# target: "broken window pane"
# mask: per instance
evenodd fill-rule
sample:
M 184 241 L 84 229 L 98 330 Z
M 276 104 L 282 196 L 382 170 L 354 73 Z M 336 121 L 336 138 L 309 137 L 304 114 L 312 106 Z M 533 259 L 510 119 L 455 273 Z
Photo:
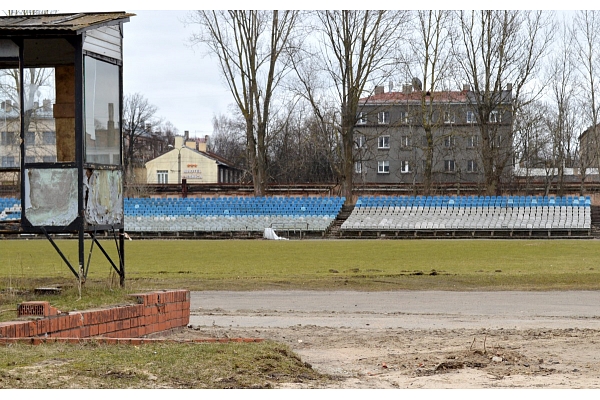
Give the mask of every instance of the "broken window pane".
M 78 201 L 77 178 L 77 169 L 27 169 L 25 173 L 25 216 L 33 226 L 67 226 L 77 218 Z
M 85 107 L 86 163 L 94 163 L 116 165 L 121 165 L 120 148 L 120 125 L 119 66 L 85 56 Z

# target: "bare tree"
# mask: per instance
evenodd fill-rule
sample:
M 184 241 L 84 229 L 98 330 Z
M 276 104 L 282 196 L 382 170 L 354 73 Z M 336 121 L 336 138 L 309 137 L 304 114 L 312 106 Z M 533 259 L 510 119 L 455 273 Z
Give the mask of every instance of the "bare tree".
M 583 123 L 588 127 L 588 139 L 586 144 L 582 144 L 580 161 L 582 179 L 581 188 L 582 194 L 587 169 L 593 166 L 600 169 L 600 142 L 598 137 L 599 131 L 598 127 L 600 115 L 600 104 L 597 99 L 600 83 L 600 11 L 594 10 L 582 10 L 577 12 L 573 22 L 572 35 L 574 39 L 576 58 L 576 66 L 581 77 L 580 106 L 582 113 Z
M 153 105 L 140 93 L 136 93 L 125 96 L 123 106 L 123 157 L 126 183 L 133 178 L 133 170 L 136 165 L 142 163 L 140 155 L 143 138 L 150 136 L 154 128 L 159 125 L 161 121 L 156 117 L 157 107 Z
M 298 21 L 299 11 L 250 11 L 196 11 L 189 16 L 188 22 L 200 25 L 200 32 L 191 36 L 191 42 L 195 44 L 200 43 L 207 45 L 211 53 L 217 56 L 223 76 L 246 123 L 246 142 L 249 166 L 252 172 L 255 196 L 264 196 L 267 182 L 266 167 L 268 125 L 274 93 L 289 68 L 284 58 Z
M 367 85 L 373 85 L 382 82 L 388 77 L 396 59 L 394 50 L 401 38 L 409 13 L 404 11 L 372 11 L 342 10 L 340 11 L 317 11 L 314 16 L 316 25 L 310 29 L 317 37 L 318 43 L 313 50 L 308 49 L 303 58 L 295 59 L 295 66 L 301 89 L 297 92 L 309 102 L 318 121 L 321 130 L 325 136 L 335 132 L 338 152 L 337 163 L 333 164 L 341 186 L 341 193 L 346 199 L 346 203 L 353 203 L 354 127 L 357 121 L 360 100 L 366 93 Z M 339 111 L 331 114 L 333 102 Z M 333 93 L 327 91 L 332 88 Z
M 435 119 L 433 114 L 442 114 L 444 105 L 437 100 L 437 92 L 443 89 L 443 85 L 453 73 L 453 56 L 450 47 L 453 31 L 454 12 L 450 11 L 421 10 L 416 12 L 414 37 L 409 42 L 410 53 L 404 55 L 401 64 L 406 65 L 410 69 L 409 75 L 418 86 L 412 88 L 419 92 L 420 103 L 412 119 L 413 123 L 423 128 L 425 135 L 425 142 L 417 141 L 422 149 L 424 157 L 423 176 L 423 182 L 424 194 L 429 195 L 431 190 L 434 160 L 435 139 L 434 132 L 442 118 Z
M 270 144 L 269 171 L 270 178 L 277 183 L 331 183 L 335 178 L 330 162 L 331 156 L 331 149 L 327 140 L 323 140 L 318 122 L 315 118 L 308 104 L 301 102 L 299 103 L 288 103 L 284 114 L 283 110 L 275 121 L 272 131 L 272 139 Z
M 573 167 L 573 161 L 574 157 L 573 150 L 575 146 L 577 121 L 575 104 L 578 84 L 573 49 L 574 37 L 570 34 L 568 24 L 563 21 L 560 39 L 550 59 L 548 66 L 550 97 L 550 103 L 547 115 L 547 125 L 551 138 L 554 162 L 552 167 L 556 168 L 557 178 L 557 195 L 563 195 L 565 172 L 565 167 Z
M 506 118 L 512 123 L 513 116 L 519 112 L 519 108 L 539 97 L 542 89 L 534 84 L 534 79 L 551 45 L 554 28 L 553 13 L 544 11 L 496 11 L 484 10 L 480 11 L 459 11 L 460 34 L 454 46 L 462 75 L 473 90 L 470 106 L 475 114 L 481 137 L 481 156 L 485 178 L 486 193 L 495 195 L 500 189 L 500 181 L 512 159 L 512 150 L 514 131 L 510 125 L 506 130 Z M 499 118 L 504 118 L 504 123 L 500 123 Z
M 231 117 L 225 114 L 221 114 L 212 118 L 213 130 L 210 143 L 210 151 L 223 157 L 232 162 L 236 168 L 244 169 L 248 168 L 246 147 L 245 130 L 245 120 L 236 116 Z

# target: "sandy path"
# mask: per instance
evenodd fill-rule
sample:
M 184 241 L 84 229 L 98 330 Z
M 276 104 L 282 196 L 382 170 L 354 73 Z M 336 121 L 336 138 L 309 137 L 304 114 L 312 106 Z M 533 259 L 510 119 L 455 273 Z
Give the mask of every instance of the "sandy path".
M 259 292 L 193 292 L 190 321 L 194 334 L 203 336 L 260 337 L 286 343 L 317 370 L 338 376 L 340 380 L 330 387 L 349 388 L 493 388 L 505 387 L 582 388 L 600 388 L 600 292 L 582 291 L 557 292 L 378 292 L 263 291 Z M 310 382 L 291 385 L 285 387 L 312 387 Z

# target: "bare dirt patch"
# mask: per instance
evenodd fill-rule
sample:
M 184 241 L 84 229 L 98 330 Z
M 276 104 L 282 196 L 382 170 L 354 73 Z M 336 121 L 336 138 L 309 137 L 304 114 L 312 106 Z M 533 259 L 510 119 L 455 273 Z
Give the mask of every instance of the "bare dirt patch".
M 449 329 L 426 330 L 337 328 L 313 326 L 298 326 L 283 328 L 225 328 L 216 326 L 190 328 L 170 335 L 179 338 L 202 337 L 258 337 L 285 343 L 316 371 L 334 376 L 335 380 L 322 386 L 313 382 L 287 384 L 280 386 L 286 388 L 545 388 L 600 388 L 600 370 L 598 346 L 600 342 L 600 332 L 592 329 L 527 329 L 523 330 Z
M 280 385 L 288 388 L 600 388 L 600 319 L 597 306 L 600 301 L 600 292 L 593 291 L 551 292 L 452 292 L 430 291 L 356 292 L 286 291 L 216 292 L 205 291 L 191 293 L 191 328 L 175 334 L 184 337 L 240 337 L 261 338 L 286 344 L 316 371 L 336 377 L 332 382 L 308 382 Z

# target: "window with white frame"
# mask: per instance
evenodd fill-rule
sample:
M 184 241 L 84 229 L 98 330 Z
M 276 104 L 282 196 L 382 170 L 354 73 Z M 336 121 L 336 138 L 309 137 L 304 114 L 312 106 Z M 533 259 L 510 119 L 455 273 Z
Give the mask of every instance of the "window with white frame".
M 478 136 L 476 135 L 472 135 L 467 137 L 467 147 L 470 148 L 474 148 L 478 146 Z
M 502 137 L 501 135 L 497 135 L 494 141 L 494 146 L 498 148 L 500 148 L 502 143 Z
M 355 148 L 362 148 L 365 146 L 366 140 L 364 135 L 356 135 L 355 138 Z
M 409 161 L 404 161 L 401 161 L 400 170 L 401 173 L 408 173 L 412 171 Z
M 448 148 L 455 146 L 455 137 L 453 136 L 446 136 L 444 139 L 444 145 L 447 149 Z
M 453 160 L 445 160 L 444 163 L 444 171 L 447 172 L 454 172 L 455 170 L 455 161 Z
M 367 114 L 363 112 L 359 112 L 357 118 L 357 125 L 363 125 L 367 124 Z
M 161 184 L 168 184 L 168 171 L 166 170 L 157 170 L 157 175 L 158 183 Z
M 467 111 L 466 120 L 467 123 L 475 123 L 476 121 L 475 113 L 472 111 Z
M 381 149 L 389 149 L 390 147 L 390 136 L 388 135 L 384 135 L 386 136 L 379 136 L 378 139 L 378 148 Z
M 406 148 L 411 146 L 411 143 L 410 136 L 406 135 L 402 135 L 401 137 L 400 135 L 400 147 Z
M 355 173 L 359 174 L 362 173 L 362 163 L 359 161 L 358 161 L 354 163 L 354 169 Z
M 489 120 L 490 123 L 501 123 L 501 114 L 499 111 L 495 110 L 490 113 Z
M 408 116 L 408 112 L 405 111 L 401 111 L 399 114 L 399 123 L 404 124 L 408 124 L 409 121 Z
M 378 113 L 378 123 L 381 124 L 389 124 L 390 120 L 389 115 L 390 114 L 389 111 L 383 111 Z
M 389 174 L 389 161 L 378 161 L 378 173 L 381 174 Z
M 25 156 L 25 163 L 29 164 L 30 163 L 35 163 L 36 161 L 36 157 L 34 156 Z
M 447 111 L 445 112 L 444 113 L 444 123 L 449 124 L 454 123 L 455 121 L 455 115 L 452 113 Z
M 467 163 L 467 172 L 477 172 L 477 164 L 475 160 L 468 160 Z

